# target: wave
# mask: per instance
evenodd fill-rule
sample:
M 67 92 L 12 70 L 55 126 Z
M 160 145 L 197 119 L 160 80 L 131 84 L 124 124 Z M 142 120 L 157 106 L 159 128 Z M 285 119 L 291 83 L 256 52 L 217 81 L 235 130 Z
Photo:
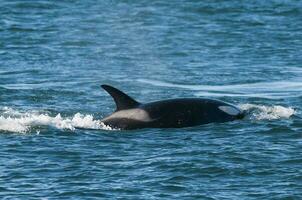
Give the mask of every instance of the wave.
M 80 113 L 76 113 L 76 114 L 70 117 L 62 117 L 60 113 L 55 116 L 50 116 L 52 115 L 46 113 L 42 114 L 37 111 L 22 112 L 8 107 L 4 107 L 0 113 L 0 131 L 4 131 L 21 133 L 25 133 L 30 132 L 32 128 L 40 126 L 49 126 L 54 127 L 60 129 L 66 129 L 74 131 L 76 128 L 89 129 L 95 129 L 112 130 L 112 128 L 103 124 L 100 120 L 95 120 L 92 115 L 85 115 Z M 39 130 L 36 132 L 39 133 Z
M 270 99 L 279 99 L 293 97 L 299 97 L 302 91 L 302 82 L 298 80 L 299 81 L 283 81 L 265 82 L 249 83 L 226 85 L 187 85 L 161 81 L 148 79 L 137 79 L 137 81 L 146 84 L 163 87 L 177 88 L 195 91 L 195 96 L 211 96 L 220 97 L 227 96 L 236 97 L 234 96 L 241 97 L 256 97 Z

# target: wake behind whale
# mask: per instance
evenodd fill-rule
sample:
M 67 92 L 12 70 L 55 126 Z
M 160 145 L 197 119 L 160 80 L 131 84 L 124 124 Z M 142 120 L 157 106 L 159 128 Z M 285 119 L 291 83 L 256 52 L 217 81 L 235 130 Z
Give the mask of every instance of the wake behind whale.
M 117 130 L 109 126 L 104 125 L 97 117 L 92 114 L 82 113 L 76 112 L 71 115 L 66 115 L 66 113 L 51 113 L 47 111 L 38 109 L 28 110 L 24 110 L 21 108 L 15 108 L 5 106 L 7 107 L 0 107 L 0 133 L 6 133 L 10 132 L 15 133 L 38 133 L 43 132 L 49 128 L 55 128 L 64 131 L 70 132 L 74 132 L 78 129 L 112 130 Z M 287 119 L 296 116 L 296 110 L 290 107 L 286 107 L 279 105 L 270 105 L 272 106 L 265 105 L 253 104 L 247 103 L 249 104 L 242 104 L 237 106 L 246 113 L 245 120 L 252 121 L 266 121 L 270 120 Z
M 243 117 L 240 113 L 245 113 L 245 120 L 253 121 L 274 120 L 282 118 L 289 118 L 292 116 L 299 116 L 296 110 L 290 107 L 286 107 L 279 105 L 262 105 L 249 103 L 245 104 L 241 104 L 237 107 L 217 100 L 194 98 L 184 99 L 173 99 L 154 102 L 143 104 L 136 101 L 122 92 L 110 86 L 102 86 L 112 95 L 117 105 L 117 110 L 109 116 L 101 120 L 93 114 L 75 112 L 72 116 L 61 112 L 51 112 L 43 110 L 23 110 L 22 108 L 0 107 L 0 132 L 10 132 L 25 133 L 34 132 L 38 133 L 47 127 L 52 127 L 63 130 L 74 131 L 77 129 L 116 130 L 121 129 L 149 128 L 176 128 L 190 126 L 200 125 L 205 123 L 230 121 Z M 223 114 L 227 116 L 224 118 L 220 116 Z M 206 111 L 203 116 L 202 111 Z

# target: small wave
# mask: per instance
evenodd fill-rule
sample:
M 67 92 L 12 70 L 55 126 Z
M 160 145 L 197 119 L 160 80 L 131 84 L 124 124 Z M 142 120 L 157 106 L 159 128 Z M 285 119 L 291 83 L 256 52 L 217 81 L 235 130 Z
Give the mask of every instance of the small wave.
M 62 117 L 60 113 L 55 116 L 52 116 L 46 113 L 42 114 L 37 111 L 24 112 L 12 109 L 13 108 L 4 107 L 6 108 L 1 109 L 0 122 L 0 131 L 16 132 L 21 133 L 25 133 L 30 132 L 31 129 L 38 126 L 50 126 L 55 127 L 59 129 L 63 129 L 74 130 L 77 128 L 90 129 L 97 129 L 112 130 L 112 128 L 103 124 L 100 120 L 94 120 L 93 115 L 85 115 L 77 112 L 74 116 L 70 117 Z M 39 133 L 39 130 L 36 132 Z
M 283 118 L 289 118 L 293 115 L 294 115 L 296 111 L 293 108 L 289 107 L 285 107 L 278 105 L 269 106 L 252 104 L 242 104 L 238 106 L 247 113 L 247 117 L 251 119 L 260 120 L 271 120 Z
M 214 96 L 219 97 L 228 96 L 235 97 L 233 96 L 244 97 L 256 97 L 270 99 L 279 99 L 293 97 L 299 97 L 302 91 L 302 85 L 301 81 L 280 81 L 266 82 L 248 83 L 228 85 L 192 85 L 180 84 L 162 81 L 146 79 L 137 79 L 138 82 L 155 86 L 175 88 L 185 89 L 187 90 L 198 91 L 194 94 L 197 96 Z

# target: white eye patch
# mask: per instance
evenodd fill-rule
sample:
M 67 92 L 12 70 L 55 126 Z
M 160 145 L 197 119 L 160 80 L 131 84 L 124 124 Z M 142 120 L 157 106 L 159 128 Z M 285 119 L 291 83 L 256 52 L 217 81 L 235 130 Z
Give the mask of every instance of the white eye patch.
M 237 115 L 241 112 L 239 110 L 233 107 L 229 106 L 219 106 L 218 108 L 222 111 L 230 115 Z

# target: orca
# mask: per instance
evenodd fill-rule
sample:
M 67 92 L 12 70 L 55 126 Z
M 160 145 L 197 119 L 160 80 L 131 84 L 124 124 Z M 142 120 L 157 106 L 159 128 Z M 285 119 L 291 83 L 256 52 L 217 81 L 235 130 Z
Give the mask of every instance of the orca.
M 244 113 L 240 109 L 233 105 L 219 100 L 200 98 L 182 98 L 162 100 L 143 104 L 135 100 L 123 92 L 109 85 L 101 85 L 101 87 L 111 95 L 116 105 L 116 110 L 110 115 L 102 119 L 101 122 L 105 125 L 115 129 L 126 130 L 146 128 L 176 128 L 189 127 L 211 123 L 218 123 L 232 121 L 237 119 L 241 119 L 244 117 Z

